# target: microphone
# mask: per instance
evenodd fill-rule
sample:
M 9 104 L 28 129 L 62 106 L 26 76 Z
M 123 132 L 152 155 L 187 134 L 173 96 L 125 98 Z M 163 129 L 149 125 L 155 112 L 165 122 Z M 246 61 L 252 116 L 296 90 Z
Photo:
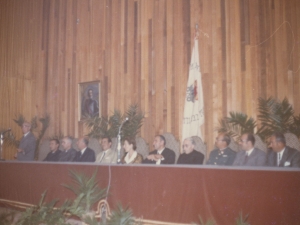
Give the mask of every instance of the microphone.
M 124 124 L 125 123 L 129 120 L 127 116 L 122 122 L 119 128 L 118 136 L 117 137 L 118 142 L 117 149 L 117 164 L 121 164 L 121 158 L 120 156 L 121 152 L 120 154 L 121 150 L 121 130 Z
M 125 123 L 129 120 L 127 116 L 122 122 L 119 128 L 119 134 L 124 124 Z
M 122 121 L 121 127 L 125 122 L 126 122 L 130 119 L 127 117 Z

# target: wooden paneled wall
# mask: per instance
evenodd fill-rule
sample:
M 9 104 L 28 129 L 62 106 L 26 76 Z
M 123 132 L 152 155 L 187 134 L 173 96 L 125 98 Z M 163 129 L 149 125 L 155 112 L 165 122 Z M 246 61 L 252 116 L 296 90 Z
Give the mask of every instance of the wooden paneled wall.
M 195 25 L 199 23 L 200 35 L 199 47 L 205 106 L 204 140 L 211 150 L 216 135 L 215 128 L 218 124 L 218 119 L 232 111 L 242 111 L 256 118 L 258 97 L 266 97 L 273 96 L 281 99 L 286 96 L 294 106 L 296 113 L 300 113 L 300 104 L 297 104 L 300 92 L 299 76 L 300 60 L 300 4 L 298 0 L 229 0 L 98 0 L 0 0 L 0 121 L 0 128 L 11 127 L 17 136 L 21 137 L 21 131 L 12 120 L 21 112 L 27 118 L 48 113 L 51 117 L 51 125 L 46 135 L 50 136 L 60 133 L 76 136 L 83 135 L 86 131 L 82 123 L 78 121 L 78 83 L 97 80 L 101 80 L 102 90 L 102 114 L 110 114 L 115 108 L 124 111 L 132 103 L 138 103 L 147 116 L 140 134 L 152 145 L 153 136 L 158 133 L 171 132 L 179 139 L 181 134 L 184 100 Z

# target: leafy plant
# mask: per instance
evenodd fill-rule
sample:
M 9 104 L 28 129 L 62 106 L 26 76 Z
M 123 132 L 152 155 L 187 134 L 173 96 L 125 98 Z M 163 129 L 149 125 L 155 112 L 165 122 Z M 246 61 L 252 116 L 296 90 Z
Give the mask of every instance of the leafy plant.
M 230 116 L 224 118 L 219 121 L 220 126 L 216 129 L 220 132 L 224 132 L 228 133 L 231 137 L 235 138 L 241 136 L 242 133 L 248 132 L 253 133 L 259 123 L 259 128 L 256 133 L 258 135 L 264 140 L 265 140 L 275 132 L 291 132 L 300 138 L 300 116 L 294 116 L 294 111 L 292 105 L 288 101 L 286 97 L 281 101 L 271 97 L 267 99 L 259 98 L 258 107 L 258 118 L 256 122 L 253 118 L 241 112 L 230 112 Z
M 120 126 L 125 119 L 128 118 L 128 121 L 124 123 L 121 136 L 123 137 L 128 136 L 132 136 L 132 137 L 136 136 L 140 129 L 142 125 L 144 117 L 144 113 L 138 110 L 138 104 L 130 105 L 126 112 L 123 114 L 118 110 L 114 110 L 114 114 L 109 117 L 95 117 L 84 120 L 85 125 L 90 129 L 88 136 L 99 139 L 105 136 L 114 137 L 118 136 L 118 131 Z
M 114 211 L 112 211 L 110 218 L 107 220 L 105 224 L 108 225 L 131 225 L 138 224 L 140 223 L 136 222 L 131 210 L 127 207 L 124 210 L 121 204 L 118 204 L 117 207 L 118 208 Z M 101 223 L 101 225 L 103 224 L 105 223 Z
M 299 138 L 300 136 L 300 114 L 297 116 L 293 116 L 293 121 L 294 121 L 290 127 L 290 132 L 294 134 Z
M 251 117 L 249 118 L 246 114 L 239 112 L 230 112 L 230 117 L 226 117 L 222 119 L 219 122 L 221 127 L 217 128 L 219 132 L 227 133 L 229 135 L 233 137 L 238 137 L 243 133 L 248 132 L 253 133 L 256 126 L 256 124 L 255 120 Z
M 96 179 L 97 170 L 93 173 L 92 177 L 88 177 L 84 174 L 79 173 L 70 170 L 69 172 L 72 179 L 73 184 L 69 185 L 63 184 L 63 186 L 69 189 L 74 192 L 77 196 L 73 204 L 70 209 L 70 212 L 81 217 L 83 213 L 91 211 L 91 206 L 102 198 L 106 197 L 106 189 L 102 189 L 97 186 L 98 181 L 94 180 Z
M 37 225 L 41 224 L 52 225 L 54 224 L 59 225 L 69 225 L 71 224 L 65 222 L 65 218 L 64 213 L 66 213 L 70 204 L 71 203 L 67 201 L 59 208 L 55 209 L 54 207 L 58 201 L 59 200 L 54 200 L 48 203 L 44 203 L 44 201 L 46 194 L 46 190 L 42 195 L 39 204 L 26 209 L 26 211 L 22 214 L 20 219 L 18 220 L 17 225 L 30 225 L 34 224 Z
M 205 222 L 203 220 L 201 216 L 199 216 L 199 223 L 192 223 L 192 225 L 215 225 L 215 222 L 214 221 L 210 219 Z
M 9 225 L 13 224 L 15 213 L 16 212 L 4 212 L 0 214 L 0 224 L 3 225 Z
M 294 121 L 294 116 L 293 118 L 294 111 L 292 105 L 290 105 L 288 101 L 285 97 L 282 102 L 279 101 L 273 98 L 263 99 L 264 98 L 259 98 L 259 105 L 258 109 L 259 111 L 258 118 L 260 121 L 261 126 L 257 133 L 259 135 L 263 138 L 265 138 L 271 135 L 274 131 L 278 131 L 283 133 L 291 131 L 290 130 L 290 128 Z
M 244 213 L 240 212 L 239 216 L 236 220 L 236 225 L 249 225 L 249 223 L 247 223 L 247 221 L 249 217 L 248 213 L 245 217 L 244 219 L 243 214 Z

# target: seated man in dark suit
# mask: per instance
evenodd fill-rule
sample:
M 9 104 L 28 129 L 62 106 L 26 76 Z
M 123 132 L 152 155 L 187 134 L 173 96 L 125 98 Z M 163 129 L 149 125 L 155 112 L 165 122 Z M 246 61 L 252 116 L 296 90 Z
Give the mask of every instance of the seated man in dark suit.
M 270 147 L 273 149 L 269 151 L 267 155 L 267 165 L 269 166 L 282 167 L 300 167 L 300 154 L 297 150 L 290 147 L 286 146 L 286 141 L 284 136 L 282 133 L 276 132 L 271 136 L 270 143 Z
M 179 157 L 177 163 L 178 164 L 203 164 L 204 156 L 203 154 L 195 150 L 194 151 L 195 143 L 195 142 L 191 136 L 190 138 L 186 138 L 183 143 L 183 152 Z
M 218 148 L 211 152 L 208 160 L 206 164 L 209 165 L 232 165 L 234 161 L 236 154 L 236 152 L 229 148 L 228 145 L 229 145 L 231 140 L 230 138 L 227 134 L 221 133 L 216 137 L 215 146 Z
M 76 162 L 95 162 L 95 154 L 94 150 L 91 149 L 87 147 L 89 142 L 89 141 L 88 137 L 81 137 L 83 138 L 79 138 L 77 142 L 77 145 L 80 151 L 78 151 L 74 160 Z
M 242 150 L 237 153 L 233 166 L 265 166 L 266 162 L 266 154 L 262 150 L 255 148 L 254 149 L 255 139 L 254 134 L 246 133 L 241 136 L 240 143 Z
M 72 148 L 72 138 L 68 136 L 63 138 L 62 143 L 63 150 L 60 155 L 59 157 L 59 161 L 64 162 L 73 162 L 75 158 L 77 152 L 76 150 Z
M 51 139 L 50 142 L 50 151 L 47 155 L 45 159 L 43 161 L 53 162 L 57 162 L 59 160 L 59 156 L 61 152 L 59 149 L 59 140 L 57 139 Z
M 153 144 L 153 146 L 156 150 L 153 151 L 149 153 L 149 154 L 145 160 L 143 160 L 143 163 L 150 164 L 158 164 L 156 165 L 165 164 L 174 164 L 175 162 L 175 152 L 165 147 L 166 143 L 166 140 L 164 136 L 160 135 L 159 135 L 155 137 Z

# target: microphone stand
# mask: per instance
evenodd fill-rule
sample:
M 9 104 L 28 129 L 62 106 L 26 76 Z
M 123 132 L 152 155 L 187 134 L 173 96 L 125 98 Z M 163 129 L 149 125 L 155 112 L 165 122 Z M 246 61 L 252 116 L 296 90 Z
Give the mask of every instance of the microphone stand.
M 121 164 L 121 130 L 124 124 L 124 123 L 128 121 L 128 117 L 125 118 L 125 119 L 121 124 L 119 128 L 118 134 L 117 137 L 118 142 L 117 149 L 117 164 Z
M 3 139 L 3 134 L 1 131 L 0 138 L 0 161 L 3 161 L 2 155 L 2 151 Z

